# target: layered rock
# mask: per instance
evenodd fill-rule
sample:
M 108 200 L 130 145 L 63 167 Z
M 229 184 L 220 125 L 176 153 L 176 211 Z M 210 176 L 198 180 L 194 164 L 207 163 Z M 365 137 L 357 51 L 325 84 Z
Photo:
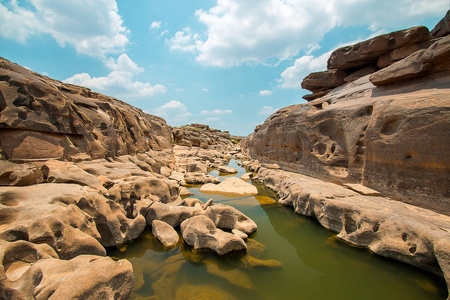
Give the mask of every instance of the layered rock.
M 3 159 L 22 161 L 37 159 L 45 160 L 52 159 L 64 159 L 75 160 L 90 158 L 101 158 L 120 155 L 140 153 L 150 150 L 170 149 L 171 132 L 165 121 L 161 118 L 150 115 L 117 99 L 93 92 L 89 89 L 60 82 L 38 74 L 8 61 L 1 57 L 2 63 L 0 70 L 0 138 L 1 142 L 0 151 Z
M 344 68 L 363 67 L 373 63 L 383 55 L 418 45 L 430 45 L 376 72 L 346 83 L 313 101 L 280 109 L 269 118 L 240 144 L 251 157 L 265 163 L 277 163 L 285 169 L 339 183 L 361 183 L 393 198 L 450 215 L 450 193 L 447 184 L 450 172 L 450 161 L 445 153 L 450 146 L 448 137 L 450 133 L 450 67 L 448 57 L 450 57 L 449 36 L 431 42 L 426 27 L 416 27 L 392 33 L 336 50 L 330 57 L 329 68 Z
M 175 143 L 182 146 L 189 146 L 200 147 L 206 149 L 212 146 L 227 147 L 229 148 L 238 143 L 237 139 L 231 137 L 228 131 L 221 132 L 223 131 L 211 128 L 207 125 L 199 124 L 192 124 L 173 128 L 173 138 Z
M 367 75 L 383 69 L 414 54 L 408 61 L 396 65 L 395 70 L 384 71 L 381 77 L 386 77 L 386 72 L 395 74 L 390 74 L 391 80 L 379 80 L 380 76 L 375 76 L 372 82 L 378 85 L 419 77 L 429 73 L 441 72 L 449 69 L 448 62 L 434 59 L 435 49 L 429 49 L 433 46 L 442 49 L 446 47 L 442 45 L 435 45 L 439 39 L 448 35 L 449 11 L 431 32 L 424 26 L 414 27 L 389 33 L 352 45 L 339 48 L 333 52 L 328 60 L 326 71 L 312 73 L 303 79 L 302 88 L 309 90 L 314 94 L 306 95 L 302 98 L 309 101 L 325 96 L 334 88 L 341 86 L 345 82 L 350 82 Z

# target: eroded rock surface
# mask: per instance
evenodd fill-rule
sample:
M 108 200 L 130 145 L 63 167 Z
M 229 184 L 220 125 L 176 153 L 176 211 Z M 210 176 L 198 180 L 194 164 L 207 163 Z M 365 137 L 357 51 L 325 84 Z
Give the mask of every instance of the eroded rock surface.
M 232 251 L 243 250 L 247 249 L 245 241 L 233 234 L 225 232 L 217 228 L 216 227 L 211 219 L 203 215 L 199 215 L 185 220 L 180 226 L 184 241 L 196 249 L 209 249 L 214 251 L 219 255 L 223 255 Z
M 0 72 L 0 139 L 2 143 L 0 150 L 1 155 L 6 159 L 21 161 L 32 159 L 69 159 L 73 160 L 91 158 L 99 158 L 143 152 L 150 150 L 170 149 L 171 131 L 163 119 L 145 113 L 138 109 L 119 100 L 92 91 L 86 88 L 63 83 L 33 72 L 0 57 L 3 63 Z
M 279 203 L 293 207 L 296 213 L 314 217 L 326 228 L 338 233 L 338 238 L 357 246 L 369 248 L 373 252 L 382 256 L 392 258 L 439 274 L 443 274 L 448 283 L 449 274 L 450 242 L 450 217 L 415 206 L 392 200 L 383 197 L 365 196 L 338 185 L 295 173 L 279 170 L 260 168 L 256 178 L 278 193 L 280 197 Z
M 206 149 L 211 148 L 230 148 L 234 145 L 238 143 L 238 141 L 236 138 L 232 138 L 227 131 L 223 132 L 220 130 L 211 128 L 207 125 L 199 124 L 193 124 L 189 125 L 178 127 L 173 128 L 173 136 L 175 143 L 182 146 L 186 146 L 191 147 L 191 146 L 198 147 Z

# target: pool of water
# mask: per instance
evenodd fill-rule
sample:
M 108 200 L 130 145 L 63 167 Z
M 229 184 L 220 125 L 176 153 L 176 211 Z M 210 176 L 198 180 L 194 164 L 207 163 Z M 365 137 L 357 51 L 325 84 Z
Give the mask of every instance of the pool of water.
M 122 249 L 109 249 L 108 254 L 116 258 L 128 258 L 133 265 L 136 279 L 132 299 L 321 299 L 396 299 L 446 299 L 447 291 L 444 279 L 405 264 L 371 254 L 368 250 L 352 247 L 336 239 L 335 234 L 321 227 L 316 220 L 295 214 L 293 209 L 276 204 L 277 195 L 254 180 L 259 192 L 258 196 L 242 197 L 230 197 L 218 195 L 208 195 L 200 193 L 198 187 L 191 187 L 190 191 L 196 194 L 191 197 L 206 201 L 211 198 L 217 203 L 227 204 L 235 207 L 254 220 L 258 226 L 258 230 L 249 240 L 249 254 L 241 252 L 220 257 L 211 252 L 197 251 L 182 243 L 179 247 L 166 251 L 152 235 L 148 228 L 138 240 Z M 233 160 L 228 165 L 239 170 L 238 174 L 230 175 L 240 177 L 246 171 Z M 254 265 L 247 263 L 253 259 L 266 262 L 268 266 Z M 221 180 L 229 176 L 224 176 L 213 170 L 210 174 L 220 176 Z

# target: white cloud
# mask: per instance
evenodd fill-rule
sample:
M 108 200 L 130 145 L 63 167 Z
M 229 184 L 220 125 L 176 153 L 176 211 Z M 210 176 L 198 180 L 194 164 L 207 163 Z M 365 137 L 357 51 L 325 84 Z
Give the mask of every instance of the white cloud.
M 0 36 L 24 43 L 33 35 L 44 33 L 51 35 L 62 48 L 69 43 L 80 53 L 92 56 L 104 57 L 108 54 L 121 52 L 128 41 L 128 30 L 122 24 L 122 19 L 118 12 L 116 0 L 100 0 L 96 1 L 84 0 L 73 1 L 69 0 L 60 0 L 56 1 L 46 0 L 29 0 L 26 6 L 19 6 L 17 0 L 0 2 L 0 28 L 1 26 Z
M 156 29 L 161 27 L 161 21 L 153 21 L 150 26 L 149 29 Z
M 263 106 L 258 113 L 258 114 L 262 115 L 266 115 L 266 116 L 270 115 L 279 109 L 275 108 L 274 108 L 270 106 Z
M 201 122 L 204 123 L 213 123 L 221 120 L 219 119 L 221 118 L 214 117 L 210 117 L 205 119 Z
M 160 37 L 165 36 L 163 35 L 169 34 L 169 30 L 165 30 L 161 32 Z
M 212 111 L 203 110 L 199 113 L 202 115 L 220 115 L 229 114 L 233 113 L 233 111 L 228 109 L 229 110 L 224 110 L 216 109 Z
M 202 91 L 207 92 L 208 92 L 208 89 L 204 88 L 203 87 Z
M 331 50 L 317 57 L 310 55 L 299 57 L 295 62 L 293 66 L 289 67 L 282 72 L 280 81 L 281 83 L 280 87 L 285 88 L 300 88 L 302 80 L 309 74 L 313 72 L 326 70 L 327 65 L 327 61 L 331 53 Z
M 183 103 L 175 100 L 171 100 L 163 105 L 158 107 L 151 112 L 152 113 L 165 119 L 166 119 L 167 123 L 176 126 L 182 125 L 187 123 L 192 114 L 188 110 L 187 106 Z
M 182 88 L 175 88 L 176 93 L 177 92 L 181 92 L 185 90 Z
M 143 98 L 153 97 L 167 92 L 167 88 L 163 85 L 159 84 L 153 85 L 149 83 L 145 83 L 138 81 L 133 81 L 132 79 L 134 75 L 145 70 L 138 66 L 125 54 L 122 54 L 117 60 L 117 62 L 112 59 L 107 60 L 106 64 L 112 71 L 105 77 L 92 77 L 86 73 L 76 74 L 63 82 L 84 86 L 90 88 L 95 91 L 105 93 L 124 100 L 131 100 Z
M 263 90 L 258 93 L 262 96 L 267 96 L 272 94 L 273 92 L 269 90 Z
M 189 28 L 185 28 L 181 31 L 176 32 L 175 36 L 171 38 L 166 40 L 170 47 L 170 50 L 178 50 L 184 52 L 195 52 L 196 50 L 196 41 L 198 40 L 199 36 L 198 34 L 192 34 L 190 29 Z
M 448 0 L 366 0 L 362 1 L 346 0 L 251 0 L 244 1 L 236 0 L 218 0 L 216 5 L 207 11 L 200 9 L 195 14 L 199 21 L 205 25 L 207 29 L 201 36 L 192 32 L 187 28 L 176 33 L 175 37 L 170 39 L 171 50 L 178 50 L 195 53 L 197 62 L 207 65 L 225 67 L 250 63 L 271 63 L 286 60 L 299 54 L 301 50 L 311 49 L 316 47 L 326 33 L 336 26 L 351 26 L 355 25 L 368 26 L 374 31 L 384 27 L 389 28 L 394 28 L 408 24 L 412 25 L 428 18 L 442 16 L 448 8 Z

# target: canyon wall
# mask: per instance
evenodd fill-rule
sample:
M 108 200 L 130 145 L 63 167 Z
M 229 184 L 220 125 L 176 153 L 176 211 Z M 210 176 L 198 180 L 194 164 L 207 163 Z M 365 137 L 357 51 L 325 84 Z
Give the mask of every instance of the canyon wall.
M 66 84 L 38 74 L 0 57 L 2 64 L 0 71 L 0 154 L 3 159 L 16 161 L 62 159 L 77 161 L 89 158 L 95 159 L 129 154 L 142 153 L 149 150 L 171 149 L 171 132 L 170 128 L 163 119 L 146 113 L 122 101 L 92 91 L 87 88 Z
M 309 74 L 301 85 L 314 93 L 304 97 L 310 102 L 283 108 L 273 114 L 240 144 L 250 157 L 266 163 L 275 163 L 288 170 L 337 183 L 360 183 L 377 190 L 385 196 L 450 215 L 450 160 L 448 153 L 450 146 L 450 37 L 441 22 L 430 33 L 426 27 L 416 27 L 384 35 L 350 46 L 338 49 L 332 53 L 328 63 L 328 70 Z

